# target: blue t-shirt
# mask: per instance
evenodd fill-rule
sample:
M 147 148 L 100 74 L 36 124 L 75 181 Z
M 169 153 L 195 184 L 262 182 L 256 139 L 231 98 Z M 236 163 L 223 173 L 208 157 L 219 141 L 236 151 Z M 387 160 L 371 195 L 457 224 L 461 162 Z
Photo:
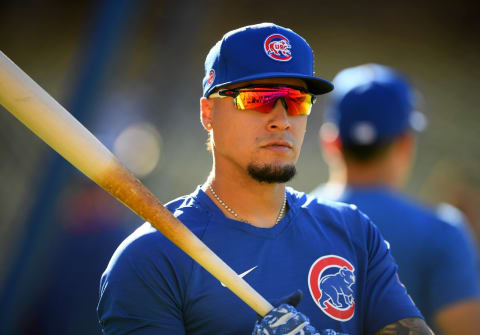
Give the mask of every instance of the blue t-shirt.
M 392 254 L 399 267 L 399 275 L 408 292 L 426 319 L 427 323 L 433 327 L 433 319 L 436 312 L 448 305 L 466 299 L 478 298 L 480 294 L 480 282 L 476 247 L 473 238 L 461 221 L 449 222 L 443 220 L 432 210 L 419 204 L 398 192 L 382 187 L 357 188 L 349 187 L 343 192 L 335 194 L 335 187 L 319 187 L 311 193 L 321 198 L 328 198 L 354 204 L 370 218 L 390 244 Z
M 305 293 L 297 309 L 309 317 L 312 325 L 319 330 L 330 329 L 343 334 L 372 334 L 386 325 L 405 317 L 422 317 L 398 279 L 396 266 L 383 238 L 370 220 L 353 206 L 331 202 L 325 202 L 287 188 L 288 213 L 278 224 L 271 228 L 261 228 L 227 218 L 201 189 L 197 188 L 194 193 L 177 199 L 167 204 L 167 208 L 223 260 L 267 300 L 272 301 L 299 289 Z M 145 223 L 121 244 L 113 256 L 101 279 L 98 312 L 105 334 L 250 334 L 257 319 L 256 313 L 205 270 L 149 224 Z

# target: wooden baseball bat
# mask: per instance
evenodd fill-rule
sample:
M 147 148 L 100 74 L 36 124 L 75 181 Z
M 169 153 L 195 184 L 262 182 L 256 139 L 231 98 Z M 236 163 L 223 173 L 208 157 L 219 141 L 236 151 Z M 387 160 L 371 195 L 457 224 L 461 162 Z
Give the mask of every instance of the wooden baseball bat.
M 141 183 L 128 169 L 124 167 L 106 147 L 63 107 L 3 53 L 0 50 L 0 103 L 26 126 L 74 166 L 97 184 L 107 191 L 141 217 L 150 223 L 170 240 L 208 271 L 261 316 L 266 314 L 274 307 L 240 277 L 184 225 L 168 211 L 146 186 Z

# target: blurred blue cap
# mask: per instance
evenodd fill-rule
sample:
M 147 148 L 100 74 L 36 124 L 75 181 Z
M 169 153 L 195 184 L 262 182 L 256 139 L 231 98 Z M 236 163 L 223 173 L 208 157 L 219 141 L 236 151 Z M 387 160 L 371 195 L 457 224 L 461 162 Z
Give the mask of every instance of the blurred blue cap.
M 285 77 L 301 79 L 305 81 L 309 92 L 313 94 L 322 94 L 333 90 L 333 85 L 327 80 L 314 76 L 314 56 L 311 48 L 301 36 L 289 29 L 270 23 L 262 23 L 257 25 L 246 26 L 226 33 L 221 40 L 217 42 L 207 55 L 205 63 L 205 76 L 203 80 L 203 96 L 207 97 L 214 89 L 236 83 L 260 79 Z
M 377 64 L 366 64 L 358 66 L 347 68 L 339 72 L 334 79 L 335 91 L 331 94 L 326 111 L 326 121 L 333 123 L 336 126 L 341 142 L 362 145 L 368 145 L 379 141 L 392 139 L 410 129 L 422 132 L 426 125 L 426 119 L 423 113 L 416 110 L 416 98 L 415 93 L 405 77 L 390 67 Z

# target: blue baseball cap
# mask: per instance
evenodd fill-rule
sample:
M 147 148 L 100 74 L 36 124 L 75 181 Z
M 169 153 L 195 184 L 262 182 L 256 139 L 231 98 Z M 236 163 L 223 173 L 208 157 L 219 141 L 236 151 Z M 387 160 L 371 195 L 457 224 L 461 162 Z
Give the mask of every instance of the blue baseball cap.
M 415 92 L 405 77 L 391 67 L 377 64 L 366 64 L 358 66 L 347 68 L 339 72 L 334 79 L 335 91 L 330 95 L 325 115 L 326 121 L 332 123 L 336 126 L 341 142 L 362 145 L 368 145 L 378 142 L 392 139 L 410 129 L 421 132 L 426 126 L 426 118 L 424 114 L 416 110 L 416 99 Z
M 317 95 L 329 92 L 333 89 L 333 85 L 327 80 L 314 76 L 314 58 L 312 49 L 304 39 L 292 30 L 270 23 L 261 23 L 240 28 L 226 33 L 209 52 L 205 61 L 205 76 L 203 80 L 203 96 L 207 97 L 217 88 L 236 83 L 260 79 L 285 77 L 305 80 L 309 92 Z

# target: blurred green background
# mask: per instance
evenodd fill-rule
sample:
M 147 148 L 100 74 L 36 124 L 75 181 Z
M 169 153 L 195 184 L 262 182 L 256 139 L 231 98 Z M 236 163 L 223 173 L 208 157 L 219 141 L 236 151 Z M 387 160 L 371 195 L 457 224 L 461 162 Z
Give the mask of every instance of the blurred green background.
M 208 51 L 225 32 L 248 24 L 271 22 L 288 27 L 305 37 L 315 52 L 315 74 L 329 80 L 344 67 L 373 62 L 389 65 L 407 73 L 421 94 L 419 109 L 428 115 L 428 129 L 420 135 L 416 163 L 406 192 L 428 204 L 448 202 L 463 210 L 475 230 L 480 231 L 480 117 L 478 110 L 480 83 L 480 22 L 477 2 L 461 0 L 453 2 L 321 1 L 132 1 L 32 1 L 0 1 L 0 49 L 75 116 L 132 169 L 163 203 L 190 192 L 207 177 L 211 164 L 210 154 L 205 151 L 206 134 L 199 123 L 199 99 L 202 93 L 203 63 Z M 90 294 L 95 298 L 97 287 L 82 286 L 74 281 L 96 283 L 109 257 L 122 237 L 142 222 L 71 167 L 9 113 L 0 106 L 0 205 L 2 216 L 0 227 L 0 286 L 3 334 L 41 333 L 86 334 L 93 319 L 95 306 L 85 301 L 88 313 L 82 312 L 78 298 Z M 312 110 L 297 175 L 290 185 L 307 193 L 328 177 L 317 142 L 324 101 L 323 96 Z M 66 310 L 78 307 L 77 316 L 60 325 L 56 316 L 56 329 L 49 325 L 48 317 L 36 310 L 48 300 L 45 314 L 51 315 L 61 306 Z M 67 294 L 68 290 L 81 292 L 76 296 Z

